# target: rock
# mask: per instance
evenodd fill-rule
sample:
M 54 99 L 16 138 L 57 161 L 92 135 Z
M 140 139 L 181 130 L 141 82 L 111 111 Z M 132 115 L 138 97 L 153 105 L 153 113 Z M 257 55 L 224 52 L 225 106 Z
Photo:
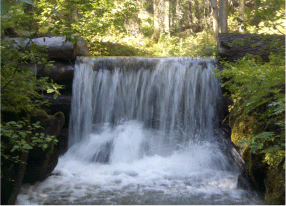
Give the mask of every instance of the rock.
M 79 41 L 78 39 L 76 46 L 76 52 L 77 50 L 76 56 L 90 56 L 90 55 L 87 45 L 86 41 L 83 39 L 85 38 L 79 37 Z
M 243 57 L 247 54 L 260 55 L 264 61 L 268 61 L 270 52 L 279 52 L 277 49 L 279 44 L 284 45 L 285 41 L 285 35 L 270 35 L 262 37 L 262 35 L 254 34 L 250 34 L 228 33 L 222 33 L 218 35 L 218 54 L 219 58 L 229 61 L 234 61 L 239 59 Z M 272 42 L 275 41 L 275 44 Z
M 64 85 L 64 89 L 62 89 L 59 91 L 63 94 L 70 94 L 71 96 L 72 90 L 72 85 L 74 73 L 74 62 L 70 62 L 63 61 L 59 62 L 54 62 L 52 67 L 48 68 L 46 68 L 42 66 L 38 66 L 37 71 L 37 78 L 46 77 L 50 77 L 48 78 L 54 80 L 52 81 L 60 85 Z M 26 65 L 29 66 L 30 68 L 34 68 L 34 65 L 30 64 L 31 65 Z
M 43 150 L 40 148 L 34 148 L 30 150 L 27 162 L 27 166 L 25 175 L 23 181 L 25 183 L 32 183 L 43 180 L 50 175 L 53 170 L 56 166 L 58 161 L 58 155 L 55 150 L 55 144 L 50 144 L 47 149 Z M 46 114 L 45 110 L 35 110 L 31 115 L 31 122 L 40 121 L 42 126 L 45 128 L 38 132 L 43 133 L 47 135 L 52 135 L 56 136 L 59 134 L 60 130 L 64 124 L 65 118 L 63 112 L 58 112 L 51 116 Z
M 268 204 L 275 205 L 285 205 L 285 167 L 282 166 L 285 165 L 285 157 L 283 161 L 278 165 L 269 167 L 269 168 L 266 175 L 265 184 L 266 191 L 265 192 L 265 199 L 267 200 Z
M 28 152 L 20 154 L 19 160 L 21 161 L 18 163 L 14 163 L 7 165 L 7 160 L 1 160 L 1 165 L 3 166 L 1 169 L 1 205 L 5 205 L 9 204 L 10 205 L 14 205 L 16 201 L 17 196 L 20 191 L 22 184 L 22 180 L 23 180 L 26 169 L 26 163 L 28 156 Z
M 57 137 L 58 141 L 57 145 L 55 147 L 55 151 L 59 156 L 64 154 L 68 149 L 68 140 L 69 130 L 68 128 L 64 128 L 62 129 L 61 129 Z
M 41 148 L 34 148 L 28 152 L 23 153 L 19 152 L 14 152 L 13 156 L 18 155 L 21 161 L 17 163 L 14 162 L 9 159 L 2 159 L 1 182 L 1 205 L 11 204 L 15 204 L 16 198 L 22 186 L 22 182 L 27 183 L 31 183 L 42 180 L 49 176 L 57 164 L 58 160 L 58 154 L 54 148 L 55 148 L 54 144 L 50 144 L 47 149 L 43 151 Z M 37 132 L 41 133 L 45 133 L 47 135 L 58 135 L 60 130 L 64 123 L 65 118 L 62 112 L 59 112 L 54 115 L 49 115 L 43 110 L 38 109 L 33 111 L 30 115 L 30 119 L 31 123 L 36 123 L 34 122 L 40 121 L 44 129 L 41 129 Z M 12 149 L 10 147 L 9 151 Z
M 10 39 L 15 41 L 16 45 L 18 45 L 24 49 L 26 49 L 29 42 L 34 43 L 37 45 L 42 46 L 46 46 L 47 51 L 49 59 L 55 59 L 68 60 L 72 61 L 75 60 L 76 56 L 89 56 L 89 51 L 87 47 L 87 45 L 85 41 L 82 37 L 79 37 L 79 41 L 75 44 L 71 42 L 67 41 L 65 37 L 59 36 L 57 37 L 53 36 L 51 37 L 41 37 L 30 39 L 23 39 L 18 37 L 14 38 L 10 38 Z
M 252 116 L 243 116 L 243 114 L 242 114 L 239 116 L 230 115 L 229 120 L 229 124 L 231 128 L 231 140 L 234 144 L 238 144 L 241 140 L 246 139 L 246 140 L 250 138 L 255 132 L 257 128 L 257 121 L 256 117 Z
M 265 186 L 264 181 L 266 177 L 267 170 L 267 166 L 266 163 L 263 162 L 264 156 L 264 154 L 256 154 L 252 153 L 248 147 L 246 147 L 243 153 L 243 159 L 245 163 L 245 171 L 242 175 L 245 179 L 249 180 L 249 181 L 251 188 L 252 188 L 260 192 L 265 192 Z
M 237 183 L 237 187 L 240 189 L 245 189 L 250 190 L 251 188 L 250 181 L 248 176 L 245 170 L 243 170 L 239 176 L 238 179 Z

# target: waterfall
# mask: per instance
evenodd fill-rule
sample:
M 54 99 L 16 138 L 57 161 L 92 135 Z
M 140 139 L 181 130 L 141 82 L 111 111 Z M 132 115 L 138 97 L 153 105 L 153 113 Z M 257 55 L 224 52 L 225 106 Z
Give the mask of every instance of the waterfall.
M 132 58 L 79 58 L 76 65 L 73 88 L 72 111 L 71 109 L 69 146 L 71 146 L 92 134 L 100 131 L 100 125 L 107 124 L 114 127 L 127 121 L 134 120 L 143 123 L 145 128 L 151 128 L 157 130 L 161 137 L 165 148 L 173 149 L 193 141 L 213 141 L 215 129 L 218 128 L 218 109 L 220 105 L 220 101 L 221 93 L 219 83 L 214 74 L 215 60 L 211 59 L 194 59 L 193 58 L 164 58 L 160 59 Z
M 219 127 L 219 120 L 222 101 L 222 96 L 219 79 L 215 78 L 215 70 L 217 63 L 215 59 L 208 59 L 183 57 L 159 58 L 116 57 L 94 58 L 78 57 L 76 63 L 74 74 L 72 102 L 69 130 L 69 149 L 66 154 L 59 158 L 59 162 L 52 175 L 46 180 L 33 186 L 27 186 L 18 197 L 17 204 L 154 204 L 265 204 L 255 192 L 240 189 L 236 187 L 237 179 L 240 172 L 239 155 L 227 139 L 223 135 Z

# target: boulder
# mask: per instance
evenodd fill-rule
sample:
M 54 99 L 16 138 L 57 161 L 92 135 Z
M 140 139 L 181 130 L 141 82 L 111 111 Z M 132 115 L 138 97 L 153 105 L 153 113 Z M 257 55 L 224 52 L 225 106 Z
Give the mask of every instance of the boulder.
M 264 193 L 265 191 L 265 186 L 264 181 L 266 177 L 267 170 L 267 166 L 265 162 L 263 161 L 264 157 L 264 154 L 256 154 L 252 153 L 248 147 L 246 147 L 243 153 L 243 159 L 245 162 L 245 170 L 241 175 L 246 181 L 247 179 L 251 187 L 252 188 L 260 192 Z
M 56 149 L 55 151 L 55 146 L 52 142 L 47 149 L 43 150 L 40 148 L 34 148 L 31 150 L 22 153 L 18 151 L 14 152 L 14 156 L 18 155 L 20 161 L 16 162 L 12 160 L 3 158 L 1 164 L 3 167 L 1 169 L 1 205 L 11 204 L 15 204 L 16 199 L 22 185 L 22 182 L 27 183 L 31 183 L 42 180 L 49 176 L 57 164 L 58 160 L 58 154 Z M 34 110 L 30 116 L 30 122 L 33 123 L 40 121 L 43 128 L 36 132 L 47 134 L 45 135 L 58 135 L 60 130 L 64 123 L 65 118 L 62 112 L 59 112 L 54 115 L 49 115 L 43 110 L 38 109 Z M 8 143 L 6 143 L 7 149 L 11 150 Z
M 239 59 L 243 57 L 247 54 L 260 55 L 264 61 L 268 61 L 270 52 L 281 52 L 277 49 L 281 45 L 285 45 L 285 35 L 264 35 L 264 36 L 256 34 L 250 34 L 228 33 L 222 33 L 218 35 L 218 54 L 219 58 L 225 60 L 230 61 L 234 61 Z
M 265 192 L 265 199 L 267 200 L 268 204 L 275 205 L 285 205 L 285 157 L 284 160 L 278 165 L 274 165 L 268 168 L 268 170 L 266 174 L 266 178 L 264 182 L 265 184 L 266 191 Z
M 28 157 L 26 170 L 25 175 L 23 181 L 25 183 L 32 183 L 43 180 L 50 175 L 53 170 L 56 166 L 58 161 L 58 155 L 55 151 L 55 144 L 50 144 L 47 149 L 44 150 L 40 148 L 33 148 L 29 153 Z M 64 124 L 65 118 L 63 112 L 58 112 L 53 115 L 47 115 L 44 110 L 35 110 L 31 115 L 31 122 L 40 121 L 43 128 L 39 133 L 43 133 L 47 135 L 52 135 L 56 136 L 59 134 L 60 130 Z

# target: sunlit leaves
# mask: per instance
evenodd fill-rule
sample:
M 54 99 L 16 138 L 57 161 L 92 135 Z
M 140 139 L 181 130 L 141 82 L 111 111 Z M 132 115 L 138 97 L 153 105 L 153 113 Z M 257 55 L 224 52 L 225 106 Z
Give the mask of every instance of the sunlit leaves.
M 1 99 L 2 101 L 1 110 L 7 112 L 13 112 L 18 113 L 23 112 L 29 112 L 35 108 L 39 108 L 43 104 L 46 102 L 42 101 L 36 101 L 38 100 L 42 100 L 42 95 L 38 92 L 45 91 L 53 89 L 48 91 L 55 93 L 55 97 L 59 95 L 59 90 L 63 87 L 52 82 L 48 82 L 48 78 L 44 78 L 36 79 L 33 71 L 33 67 L 36 64 L 48 64 L 47 60 L 44 54 L 40 52 L 44 49 L 33 44 L 27 48 L 30 50 L 20 51 L 18 47 L 15 47 L 15 42 L 7 39 L 2 41 L 1 52 L 2 55 L 1 60 Z M 32 62 L 32 66 L 28 66 L 25 64 Z
M 263 63 L 251 56 L 248 56 L 234 63 L 224 63 L 225 69 L 220 74 L 223 80 L 222 86 L 229 90 L 231 94 L 230 96 L 234 103 L 230 111 L 234 115 L 242 118 L 248 115 L 254 115 L 258 121 L 257 129 L 251 139 L 247 141 L 242 139 L 241 143 L 242 145 L 249 144 L 250 151 L 254 153 L 263 153 L 265 158 L 264 161 L 270 165 L 276 165 L 282 161 L 285 153 L 285 66 L 284 68 L 285 60 L 283 55 L 271 54 L 269 62 Z

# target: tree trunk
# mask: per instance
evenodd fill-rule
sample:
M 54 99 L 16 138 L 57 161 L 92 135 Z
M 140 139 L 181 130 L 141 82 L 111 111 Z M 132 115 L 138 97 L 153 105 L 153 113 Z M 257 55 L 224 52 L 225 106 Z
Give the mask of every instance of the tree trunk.
M 217 39 L 218 33 L 218 15 L 217 4 L 217 0 L 211 0 L 212 11 L 213 21 L 213 26 L 214 38 Z
M 19 163 L 17 177 L 15 181 L 15 184 L 11 195 L 7 203 L 7 204 L 12 205 L 14 205 L 16 201 L 17 196 L 19 193 L 21 189 L 22 183 L 22 181 L 24 177 L 26 169 L 26 164 L 28 157 L 28 152 L 23 152 L 20 157 L 20 161 L 22 161 Z
M 182 16 L 183 14 L 181 6 L 181 0 L 177 0 L 176 12 L 178 17 L 179 35 L 180 40 L 182 37 L 182 33 L 181 35 L 182 29 Z
M 272 35 L 266 36 L 262 38 L 259 34 L 249 34 L 229 33 L 225 33 L 223 34 L 218 34 L 218 54 L 220 58 L 229 61 L 234 61 L 239 59 L 243 57 L 247 54 L 260 55 L 263 61 L 269 61 L 269 56 L 270 52 L 279 52 L 276 46 L 278 42 L 282 45 L 284 45 L 285 39 L 285 35 Z M 275 45 L 274 43 L 275 40 Z
M 245 20 L 245 0 L 239 0 L 239 15 L 240 23 L 239 32 L 241 33 L 245 33 L 246 29 Z
M 188 1 L 188 26 L 193 34 L 194 30 L 193 32 L 193 18 L 192 11 L 193 13 L 192 8 L 192 2 L 190 1 Z
M 165 3 L 165 26 L 164 31 L 168 33 L 169 33 L 170 29 L 170 4 L 169 0 L 166 0 Z
M 223 33 L 227 33 L 227 10 L 226 12 L 227 6 L 227 0 L 219 0 L 219 18 L 220 32 Z
M 164 30 L 164 26 L 165 20 L 164 22 L 165 16 L 165 4 L 164 0 L 153 0 L 154 19 L 154 32 L 152 38 L 156 41 L 158 41 L 160 37 L 160 35 Z

